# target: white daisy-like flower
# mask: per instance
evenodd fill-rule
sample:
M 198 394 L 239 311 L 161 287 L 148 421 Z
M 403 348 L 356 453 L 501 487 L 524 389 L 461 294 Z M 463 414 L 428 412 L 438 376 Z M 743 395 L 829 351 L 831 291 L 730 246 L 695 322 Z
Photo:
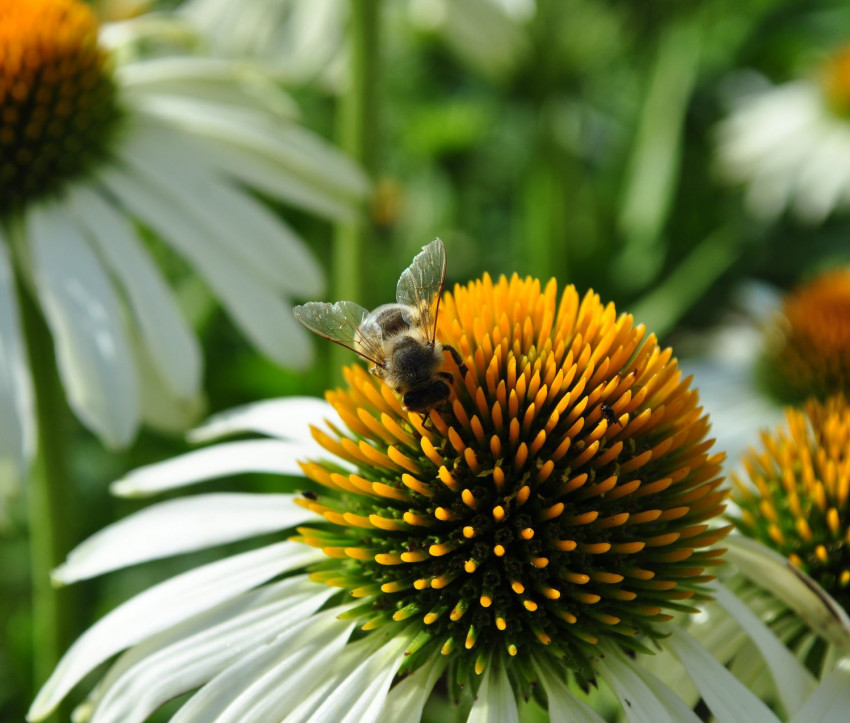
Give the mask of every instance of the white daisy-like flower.
M 758 217 L 769 220 L 778 216 L 788 207 L 802 221 L 813 224 L 822 222 L 833 210 L 850 206 L 850 58 L 850 50 L 844 49 L 831 58 L 824 66 L 819 78 L 806 78 L 775 87 L 762 83 L 738 96 L 728 117 L 718 129 L 718 153 L 721 172 L 731 181 L 746 184 L 746 201 L 749 208 Z
M 437 335 L 460 351 L 468 371 L 452 367 L 454 397 L 445 410 L 423 415 L 405 412 L 394 392 L 360 366 L 347 369 L 347 388 L 328 393 L 328 400 L 288 399 L 261 403 L 214 418 L 193 434 L 198 442 L 251 433 L 262 437 L 223 442 L 132 472 L 113 486 L 115 493 L 142 497 L 245 471 L 307 476 L 306 492 L 295 494 L 196 494 L 153 505 L 106 528 L 78 547 L 55 573 L 57 583 L 70 583 L 132 565 L 260 535 L 280 534 L 281 540 L 198 567 L 151 587 L 106 615 L 71 646 L 33 703 L 28 718 L 41 721 L 91 670 L 118 655 L 77 713 L 80 720 L 140 722 L 166 702 L 191 691 L 173 721 L 417 721 L 438 680 L 467 708 L 469 721 L 519 721 L 521 700 L 534 696 L 554 721 L 602 722 L 578 691 L 603 684 L 615 694 L 626 717 L 636 721 L 699 721 L 689 705 L 645 666 L 651 647 L 665 650 L 719 721 L 776 723 L 777 716 L 672 620 L 671 612 L 689 615 L 712 594 L 753 640 L 776 682 L 785 711 L 797 721 L 827 721 L 832 706 L 850 704 L 850 671 L 840 668 L 819 691 L 804 668 L 745 606 L 706 574 L 723 552 L 711 547 L 726 531 L 708 523 L 723 507 L 719 456 L 710 454 L 706 419 L 669 351 L 592 292 L 582 298 L 569 286 L 559 302 L 555 282 L 484 277 L 443 297 Z
M 197 57 L 137 58 L 118 44 L 133 37 L 133 21 L 99 28 L 91 8 L 80 0 L 5 0 L 0 6 L 0 425 L 0 479 L 23 475 L 34 450 L 33 397 L 28 357 L 45 351 L 26 348 L 19 309 L 22 297 L 32 298 L 52 333 L 60 376 L 69 404 L 79 420 L 111 447 L 131 441 L 141 420 L 178 427 L 195 407 L 201 385 L 202 359 L 198 343 L 147 247 L 151 231 L 195 269 L 250 341 L 264 354 L 283 365 L 304 366 L 311 359 L 311 345 L 304 330 L 292 319 L 290 298 L 320 294 L 324 281 L 320 267 L 298 236 L 244 188 L 331 218 L 350 217 L 368 187 L 362 173 L 342 155 L 294 122 L 292 102 L 261 74 L 235 62 Z

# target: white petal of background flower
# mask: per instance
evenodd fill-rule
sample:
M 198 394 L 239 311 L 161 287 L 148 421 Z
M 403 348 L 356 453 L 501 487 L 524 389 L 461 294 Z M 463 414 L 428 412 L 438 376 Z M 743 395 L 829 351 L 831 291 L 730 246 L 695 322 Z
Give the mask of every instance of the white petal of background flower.
M 421 718 L 424 707 L 437 681 L 445 669 L 447 662 L 444 656 L 433 656 L 411 674 L 403 679 L 391 689 L 385 700 L 384 707 L 379 717 L 380 723 L 419 723 Z
M 847 721 L 850 708 L 850 661 L 844 661 L 837 669 L 826 678 L 793 718 L 790 723 L 843 723 Z
M 744 629 L 750 639 L 758 648 L 764 661 L 769 668 L 776 685 L 776 692 L 789 715 L 793 715 L 800 707 L 816 686 L 816 681 L 804 666 L 746 605 L 720 584 L 710 584 L 711 592 L 715 599 Z
M 3 497 L 15 488 L 20 479 L 26 476 L 35 448 L 34 400 L 26 350 L 21 328 L 14 275 L 6 241 L 0 227 L 0 518 L 3 518 Z
M 288 397 L 277 399 L 266 400 L 243 406 L 214 415 L 197 428 L 189 432 L 188 438 L 193 442 L 206 442 L 234 434 L 253 432 L 279 438 L 308 443 L 313 442 L 310 425 L 324 425 L 327 421 L 339 427 L 345 426 L 332 406 L 324 400 L 312 397 Z
M 316 518 L 316 514 L 293 503 L 295 494 L 260 494 L 212 493 L 171 500 L 148 507 L 100 530 L 70 552 L 65 563 L 55 570 L 52 576 L 56 582 L 66 584 L 146 561 L 167 557 L 289 528 Z
M 758 585 L 774 595 L 795 611 L 803 621 L 830 642 L 850 654 L 850 616 L 832 597 L 804 572 L 795 566 L 786 558 L 751 538 L 733 534 L 723 542 L 727 549 L 726 559 L 740 569 L 742 573 Z
M 467 719 L 468 723 L 519 723 L 519 716 L 515 696 L 504 666 L 491 663 L 484 672 L 482 681 L 475 702 Z
M 257 348 L 277 362 L 291 366 L 304 366 L 312 359 L 312 348 L 305 329 L 295 320 L 290 308 L 277 294 L 253 277 L 231 256 L 209 244 L 205 234 L 183 216 L 182 212 L 161 189 L 154 188 L 142 179 L 136 178 L 114 167 L 100 174 L 105 186 L 114 191 L 126 206 L 181 253 L 207 281 L 235 321 Z
M 195 397 L 199 392 L 201 380 L 201 353 L 197 339 L 180 312 L 170 289 L 131 225 L 123 215 L 91 188 L 77 187 L 69 192 L 69 207 L 81 225 L 88 230 L 88 237 L 107 266 L 123 287 L 145 345 L 163 380 L 177 396 L 188 399 Z
M 150 495 L 204 481 L 241 473 L 260 472 L 304 476 L 297 462 L 310 454 L 310 448 L 304 443 L 294 443 L 278 440 L 252 440 L 231 442 L 197 450 L 164 461 L 135 469 L 113 484 L 110 489 L 115 495 L 130 497 Z
M 205 613 L 150 638 L 126 653 L 113 665 L 87 703 L 95 710 L 91 723 L 129 723 L 143 720 L 170 699 L 197 688 L 249 655 L 310 618 L 335 591 L 327 586 L 311 583 L 306 576 L 298 576 L 245 593 Z M 279 680 L 278 685 L 287 685 L 286 681 Z
M 134 436 L 138 422 L 138 393 L 133 362 L 123 321 L 120 315 L 121 304 L 99 261 L 70 216 L 58 206 L 53 204 L 33 210 L 28 217 L 34 282 L 41 305 L 54 339 L 59 372 L 71 407 L 82 422 L 98 434 L 108 445 L 119 446 L 128 443 Z
M 288 571 L 297 569 L 323 559 L 323 553 L 298 543 L 287 541 L 226 558 L 191 570 L 156 585 L 125 602 L 105 616 L 78 638 L 65 654 L 31 706 L 27 717 L 32 720 L 39 720 L 47 716 L 70 690 L 95 667 L 122 650 L 186 620 Z
M 296 103 L 283 89 L 274 76 L 247 63 L 206 57 L 176 56 L 144 59 L 119 67 L 116 72 L 124 96 L 132 101 L 137 97 L 186 98 L 214 104 L 221 108 L 242 109 L 253 114 L 272 113 L 279 119 L 295 120 L 300 112 Z
M 772 713 L 768 707 L 751 692 L 689 634 L 676 626 L 669 626 L 670 636 L 664 640 L 665 646 L 673 650 L 688 672 L 693 682 L 698 688 L 703 698 L 714 716 L 725 723 L 779 723 L 779 719 Z
M 272 642 L 251 652 L 224 670 L 196 693 L 174 716 L 173 723 L 190 723 L 201 720 L 214 720 L 218 723 L 243 723 L 247 721 L 281 720 L 298 702 L 324 678 L 342 653 L 354 627 L 354 623 L 337 619 L 343 610 L 335 608 L 315 615 L 311 618 L 284 631 Z
M 564 681 L 549 670 L 546 662 L 541 662 L 534 658 L 534 667 L 546 692 L 549 703 L 549 714 L 551 723 L 604 723 L 604 719 L 589 706 L 574 695 Z
M 165 190 L 207 234 L 209 242 L 217 243 L 225 253 L 231 253 L 253 274 L 274 289 L 300 296 L 318 296 L 324 291 L 322 272 L 317 262 L 300 241 L 261 204 L 231 187 L 205 158 L 205 149 L 200 142 L 175 129 L 170 129 L 154 121 L 139 121 L 135 132 L 128 136 L 119 153 L 127 165 L 156 185 Z

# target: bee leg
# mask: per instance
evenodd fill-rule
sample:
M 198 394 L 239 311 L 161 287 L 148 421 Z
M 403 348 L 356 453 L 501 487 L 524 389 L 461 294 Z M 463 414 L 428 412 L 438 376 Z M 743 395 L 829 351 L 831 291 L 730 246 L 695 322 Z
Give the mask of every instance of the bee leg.
M 454 381 L 454 377 L 451 373 L 445 372 L 437 372 L 436 375 L 437 376 L 451 383 L 455 382 Z
M 385 375 L 385 367 L 375 364 L 370 367 L 369 372 L 373 375 L 381 379 L 383 379 Z
M 448 351 L 457 365 L 461 375 L 465 376 L 468 370 L 464 363 L 462 358 L 458 351 L 453 347 L 449 345 L 443 344 L 443 351 Z

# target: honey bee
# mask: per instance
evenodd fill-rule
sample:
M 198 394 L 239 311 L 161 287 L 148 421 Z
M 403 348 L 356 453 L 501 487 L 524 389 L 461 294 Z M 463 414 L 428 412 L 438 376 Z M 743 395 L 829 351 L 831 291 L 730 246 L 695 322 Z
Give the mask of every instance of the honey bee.
M 370 311 L 351 301 L 323 302 L 309 302 L 294 308 L 294 315 L 304 326 L 318 335 L 353 351 L 371 363 L 370 372 L 401 395 L 404 407 L 409 411 L 423 413 L 446 402 L 451 396 L 452 374 L 441 370 L 445 352 L 450 353 L 462 375 L 468 371 L 456 349 L 436 340 L 436 324 L 446 271 L 446 255 L 442 240 L 436 239 L 416 255 L 411 264 L 400 276 L 396 292 L 396 303 L 384 304 Z

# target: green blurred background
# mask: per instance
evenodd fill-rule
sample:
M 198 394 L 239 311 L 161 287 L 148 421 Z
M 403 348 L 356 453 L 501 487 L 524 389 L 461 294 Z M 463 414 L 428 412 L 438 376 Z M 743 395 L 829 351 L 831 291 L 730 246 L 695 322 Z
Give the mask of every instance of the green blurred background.
M 828 53 L 850 41 L 850 4 L 843 2 L 760 0 L 540 0 L 514 4 L 505 35 L 470 36 L 469 28 L 427 27 L 428 3 L 385 0 L 381 11 L 372 126 L 375 195 L 362 224 L 364 247 L 356 268 L 334 269 L 334 227 L 308 216 L 280 208 L 324 263 L 330 277 L 356 277 L 359 303 L 369 308 L 392 299 L 398 275 L 422 245 L 440 235 L 448 250 L 448 283 L 465 282 L 485 272 L 529 274 L 598 291 L 667 339 L 714 325 L 722 316 L 736 287 L 755 278 L 785 289 L 816 269 L 850 262 L 850 217 L 836 212 L 818 226 L 805 225 L 786 215 L 768 224 L 747 214 L 740 189 L 720 182 L 714 150 L 717 125 L 726 113 L 725 99 L 730 80 L 743 71 L 756 71 L 776 84 L 809 74 Z M 260 399 L 286 395 L 319 395 L 337 379 L 328 344 L 316 343 L 316 365 L 304 372 L 285 371 L 260 358 L 238 334 L 201 284 L 163 251 L 162 259 L 205 346 L 208 413 Z M 17 500 L 9 526 L 0 533 L 0 721 L 21 721 L 31 698 L 30 593 L 27 535 L 22 500 Z M 188 448 L 181 439 L 145 432 L 129 451 L 111 455 L 79 427 L 72 428 L 77 507 L 67 511 L 77 541 L 144 505 L 108 497 L 106 485 L 132 467 L 169 457 Z M 128 595 L 197 562 L 198 556 L 153 564 L 80 584 L 69 596 L 82 630 Z M 340 98 L 321 74 L 286 86 L 301 106 L 304 125 L 334 141 L 338 137 Z M 281 490 L 281 479 L 259 476 L 210 484 L 204 489 Z M 332 282 L 329 299 L 341 282 Z

